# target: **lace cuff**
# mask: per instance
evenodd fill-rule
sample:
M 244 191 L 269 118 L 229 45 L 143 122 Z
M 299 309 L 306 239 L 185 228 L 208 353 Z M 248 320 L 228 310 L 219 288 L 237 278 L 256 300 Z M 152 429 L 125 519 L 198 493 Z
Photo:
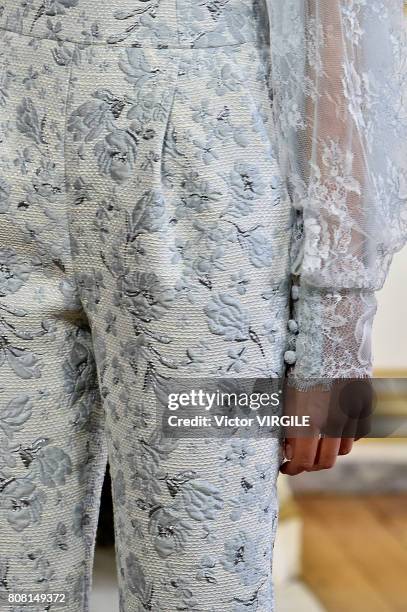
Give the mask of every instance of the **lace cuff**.
M 292 286 L 292 311 L 293 317 L 289 322 L 289 342 L 284 358 L 288 366 L 287 377 L 289 385 L 301 390 L 306 390 L 316 386 L 329 387 L 333 379 L 342 378 L 355 378 L 372 377 L 371 329 L 377 307 L 376 295 L 374 291 L 358 290 L 324 290 L 302 283 Z

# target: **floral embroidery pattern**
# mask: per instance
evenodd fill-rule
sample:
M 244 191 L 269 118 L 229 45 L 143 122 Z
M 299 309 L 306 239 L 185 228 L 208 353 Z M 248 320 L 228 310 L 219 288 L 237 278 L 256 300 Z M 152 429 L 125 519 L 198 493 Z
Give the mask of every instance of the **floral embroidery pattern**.
M 0 593 L 24 589 L 70 592 L 68 612 L 88 612 L 92 554 L 101 484 L 108 455 L 112 476 L 121 610 L 271 611 L 273 604 L 271 578 L 272 550 L 277 522 L 276 480 L 280 461 L 279 440 L 178 440 L 165 438 L 156 415 L 156 400 L 171 384 L 172 377 L 273 377 L 283 374 L 289 304 L 289 247 L 292 212 L 276 156 L 269 88 L 270 71 L 264 3 L 248 0 L 187 2 L 168 0 L 100 2 L 98 12 L 90 0 L 6 1 L 0 20 L 0 46 L 3 68 L 0 86 L 0 122 L 2 126 L 0 193 L 0 433 Z

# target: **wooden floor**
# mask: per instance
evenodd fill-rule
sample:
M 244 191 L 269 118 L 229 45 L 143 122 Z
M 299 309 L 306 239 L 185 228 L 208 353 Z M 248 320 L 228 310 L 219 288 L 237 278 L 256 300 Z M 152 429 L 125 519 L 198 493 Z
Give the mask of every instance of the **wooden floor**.
M 303 579 L 321 601 L 328 612 L 407 612 L 407 495 L 354 496 L 320 495 L 298 495 L 296 499 L 303 514 L 304 526 Z

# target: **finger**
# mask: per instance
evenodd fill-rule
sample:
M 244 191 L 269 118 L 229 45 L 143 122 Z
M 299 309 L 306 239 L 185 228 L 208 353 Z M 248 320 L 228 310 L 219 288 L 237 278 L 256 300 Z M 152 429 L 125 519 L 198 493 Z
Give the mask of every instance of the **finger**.
M 361 419 L 358 421 L 356 433 L 354 437 L 355 441 L 363 438 L 368 436 L 368 435 L 371 431 L 371 417 L 366 417 L 368 418 Z
M 343 440 L 347 438 L 353 440 L 356 436 L 358 425 L 358 419 L 353 416 L 347 416 L 343 425 L 342 431 L 338 431 L 336 435 L 341 435 L 342 439 Z
M 356 432 L 354 437 L 355 441 L 368 436 L 371 431 L 372 423 L 372 417 L 374 408 L 374 404 L 372 392 L 373 392 L 372 387 L 370 381 L 370 386 L 366 385 L 363 390 L 364 392 L 361 399 L 361 410 L 358 417 L 357 422 L 357 427 Z
M 315 437 L 295 438 L 288 438 L 286 441 L 286 457 L 292 456 L 291 460 L 284 463 L 280 468 L 281 472 L 288 475 L 296 475 L 304 471 L 310 470 L 314 464 L 315 459 L 318 447 L 319 438 L 314 436 Z M 287 449 L 291 447 L 291 453 L 287 453 Z
M 324 438 L 320 439 L 315 461 L 312 471 L 317 471 L 325 469 L 331 469 L 335 464 L 336 460 L 341 443 L 342 438 Z
M 354 440 L 352 439 L 354 438 L 342 438 L 338 453 L 338 455 L 345 455 L 349 453 L 352 449 Z

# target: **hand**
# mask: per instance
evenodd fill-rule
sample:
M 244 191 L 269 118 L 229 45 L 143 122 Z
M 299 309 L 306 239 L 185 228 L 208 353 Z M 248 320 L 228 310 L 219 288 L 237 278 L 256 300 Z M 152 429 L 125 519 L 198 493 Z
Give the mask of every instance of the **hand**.
M 332 468 L 335 464 L 338 455 L 346 455 L 351 451 L 354 442 L 354 438 L 330 438 L 326 437 L 320 438 L 316 436 L 302 438 L 298 437 L 292 438 L 286 438 L 284 442 L 284 455 L 287 460 L 280 467 L 281 472 L 288 475 L 296 475 L 305 471 L 309 472 Z
M 324 390 L 316 388 L 305 391 L 301 391 L 293 387 L 285 386 L 283 401 L 284 408 L 283 412 L 286 416 L 301 418 L 305 416 L 309 417 L 309 426 L 305 428 L 293 425 L 285 428 L 284 435 L 284 454 L 287 461 L 280 466 L 280 471 L 285 474 L 296 475 L 304 471 L 316 471 L 333 468 L 338 456 L 348 454 L 352 449 L 354 442 L 368 434 L 370 430 L 370 420 L 372 404 L 371 383 L 369 379 L 357 380 L 337 380 L 330 390 Z

